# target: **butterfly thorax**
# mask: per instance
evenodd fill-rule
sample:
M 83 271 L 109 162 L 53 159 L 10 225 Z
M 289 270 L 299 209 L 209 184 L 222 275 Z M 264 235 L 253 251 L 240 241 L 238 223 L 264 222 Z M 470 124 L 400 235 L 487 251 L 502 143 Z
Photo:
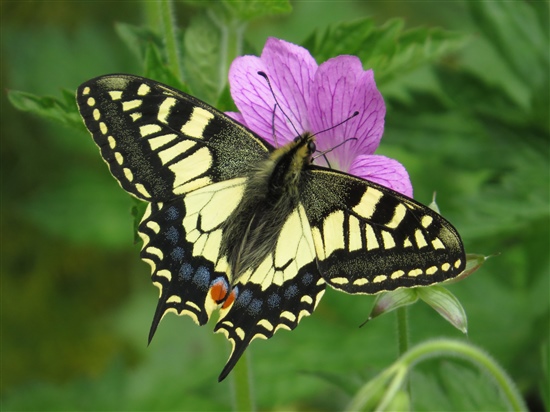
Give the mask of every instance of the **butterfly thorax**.
M 314 138 L 311 134 L 305 133 L 286 145 L 275 150 L 262 162 L 250 172 L 242 201 L 224 224 L 224 234 L 222 240 L 222 254 L 227 257 L 233 280 L 237 279 L 247 271 L 257 269 L 266 258 L 275 248 L 281 230 L 287 218 L 298 205 L 301 182 L 304 176 L 304 169 L 311 163 L 311 155 L 315 149 Z

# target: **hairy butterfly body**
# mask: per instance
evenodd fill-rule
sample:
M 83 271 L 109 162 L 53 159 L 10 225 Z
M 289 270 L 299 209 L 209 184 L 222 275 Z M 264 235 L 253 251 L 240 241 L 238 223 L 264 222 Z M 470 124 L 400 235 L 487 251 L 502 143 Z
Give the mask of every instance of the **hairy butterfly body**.
M 305 133 L 286 145 L 275 148 L 251 131 L 200 100 L 152 80 L 130 75 L 109 75 L 93 79 L 80 86 L 77 92 L 79 110 L 112 174 L 126 191 L 149 204 L 138 230 L 143 240 L 142 259 L 151 265 L 153 282 L 161 291 L 150 334 L 151 339 L 162 317 L 168 312 L 188 315 L 199 325 L 205 324 L 215 309 L 222 311 L 214 330 L 223 333 L 232 344 L 232 352 L 219 380 L 226 377 L 251 341 L 256 338 L 268 339 L 279 329 L 294 329 L 303 317 L 312 313 L 324 293 L 326 283 L 343 292 L 371 294 L 403 287 L 425 286 L 457 276 L 465 268 L 465 256 L 460 238 L 453 226 L 435 212 L 413 200 L 384 187 L 351 175 L 310 164 L 315 147 L 315 136 Z

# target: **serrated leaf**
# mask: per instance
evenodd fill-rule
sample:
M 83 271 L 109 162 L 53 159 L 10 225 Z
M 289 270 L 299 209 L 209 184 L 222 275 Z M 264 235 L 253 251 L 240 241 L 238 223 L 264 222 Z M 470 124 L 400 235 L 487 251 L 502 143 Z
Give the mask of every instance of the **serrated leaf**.
M 216 102 L 221 91 L 227 82 L 227 71 L 220 70 L 222 62 L 222 50 L 220 50 L 221 39 L 221 35 L 220 31 L 206 15 L 202 14 L 194 18 L 185 32 L 184 37 L 184 60 L 183 69 L 193 95 L 207 102 Z
M 115 29 L 117 33 L 131 52 L 138 58 L 139 62 L 144 63 L 149 44 L 153 44 L 160 50 L 162 47 L 162 41 L 157 34 L 147 27 L 142 27 L 124 23 L 115 23 Z
M 419 28 L 403 31 L 404 23 L 402 19 L 391 19 L 380 27 L 375 27 L 372 18 L 365 18 L 356 21 L 333 24 L 322 32 L 317 31 L 304 42 L 304 46 L 309 49 L 316 59 L 320 62 L 340 54 L 349 54 L 358 56 L 362 60 L 364 68 L 371 68 L 375 71 L 377 84 L 380 85 L 388 81 L 396 74 L 402 75 L 415 69 L 421 65 L 433 61 L 447 53 L 457 50 L 464 44 L 468 37 L 463 34 L 446 31 L 438 28 Z
M 63 91 L 65 102 L 55 97 L 45 96 L 38 96 L 30 93 L 19 91 L 8 91 L 8 98 L 13 106 L 22 111 L 30 112 L 42 117 L 58 121 L 64 124 L 80 128 L 82 124 L 81 120 L 76 108 L 75 98 L 71 93 L 72 99 L 69 100 L 67 96 L 71 92 Z
M 269 15 L 270 16 L 281 14 L 289 14 L 292 10 L 292 6 L 288 0 L 272 0 L 267 2 L 263 0 L 233 1 L 235 0 L 222 0 L 220 3 L 230 15 L 244 21 L 248 21 Z
M 171 86 L 179 90 L 188 92 L 188 87 L 180 81 L 179 77 L 170 71 L 166 64 L 164 62 L 160 49 L 151 43 L 147 47 L 144 61 L 145 65 L 145 71 L 144 76 Z
M 531 90 L 538 92 L 547 81 L 550 62 L 550 49 L 548 43 L 548 29 L 539 24 L 535 9 L 527 2 L 517 1 L 495 2 L 482 1 L 478 2 L 468 2 L 473 17 L 478 22 L 478 26 L 493 43 L 510 66 L 525 83 L 531 85 Z
M 435 310 L 446 320 L 463 333 L 467 333 L 467 316 L 464 309 L 457 298 L 452 293 L 442 286 L 435 285 L 429 287 L 421 288 L 417 288 L 418 296 L 421 299 L 429 305 Z

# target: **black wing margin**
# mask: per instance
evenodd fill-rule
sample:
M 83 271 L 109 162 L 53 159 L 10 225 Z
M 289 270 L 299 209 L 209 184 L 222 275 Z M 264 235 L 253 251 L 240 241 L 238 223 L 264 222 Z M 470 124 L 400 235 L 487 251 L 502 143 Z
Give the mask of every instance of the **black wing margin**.
M 142 200 L 151 201 L 167 201 L 183 195 L 206 185 L 244 175 L 255 164 L 266 157 L 273 148 L 253 133 L 218 110 L 195 98 L 163 84 L 137 76 L 122 74 L 113 74 L 99 77 L 88 81 L 77 89 L 77 103 L 82 117 L 111 172 L 125 190 Z
M 312 166 L 304 175 L 301 191 L 302 199 L 312 230 L 320 273 L 330 286 L 348 293 L 361 293 L 370 294 L 404 287 L 425 286 L 455 277 L 463 271 L 466 261 L 462 242 L 455 228 L 439 214 L 414 200 L 382 186 L 338 171 Z

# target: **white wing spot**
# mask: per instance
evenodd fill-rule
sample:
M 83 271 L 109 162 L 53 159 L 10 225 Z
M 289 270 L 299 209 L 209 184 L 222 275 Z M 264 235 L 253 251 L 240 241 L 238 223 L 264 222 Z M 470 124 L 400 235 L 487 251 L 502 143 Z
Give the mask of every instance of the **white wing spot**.
M 101 133 L 105 135 L 106 133 L 107 135 L 108 129 L 105 123 L 104 122 L 100 122 L 99 125 Z
M 434 249 L 445 249 L 445 247 L 444 245 L 439 238 L 436 238 L 431 242 Z
M 120 165 L 122 165 L 124 160 L 123 161 L 123 157 L 120 152 L 115 152 L 114 154 L 116 162 Z
M 353 283 L 353 285 L 357 286 L 361 286 L 370 282 L 368 280 L 367 278 L 358 278 L 360 279 L 356 279 Z
M 374 230 L 370 224 L 366 224 L 365 230 L 366 232 L 366 243 L 367 250 L 371 250 L 375 249 L 379 247 L 378 241 L 375 234 Z
M 98 109 L 94 109 L 93 112 L 93 117 L 95 121 L 98 121 L 100 119 L 101 115 L 99 110 Z
M 159 276 L 164 277 L 170 281 L 172 277 L 171 273 L 169 270 L 163 269 L 158 271 L 157 270 L 156 275 Z
M 130 116 L 132 120 L 133 121 L 135 122 L 136 121 L 142 117 L 142 113 L 140 112 L 133 112 L 135 113 L 131 113 Z
M 122 91 L 110 91 L 109 94 L 111 98 L 113 101 L 120 100 L 122 96 Z
M 88 106 L 92 107 L 95 106 L 96 101 L 95 100 L 93 97 L 89 97 L 87 100 L 87 102 Z
M 393 272 L 391 276 L 391 279 L 397 279 L 403 276 L 406 273 L 402 270 L 398 270 L 394 272 Z
M 209 123 L 212 118 L 214 118 L 214 114 L 206 110 L 199 107 L 195 107 L 192 113 L 190 119 L 181 127 L 181 132 L 191 137 L 198 138 L 202 138 L 204 130 Z
M 148 124 L 146 125 L 140 126 L 140 133 L 142 137 L 145 137 L 152 134 L 157 133 L 162 130 L 161 126 L 160 126 L 156 124 Z
M 143 96 L 149 93 L 151 89 L 147 84 L 143 83 L 143 85 L 142 83 L 138 89 L 137 93 L 139 96 Z
M 422 217 L 421 221 L 421 225 L 425 228 L 426 228 L 433 222 L 433 218 L 431 217 L 432 216 L 426 215 Z
M 443 265 L 442 263 L 441 269 L 445 272 L 449 270 L 451 266 L 449 263 L 444 263 Z
M 350 280 L 344 277 L 337 277 L 335 278 L 330 279 L 330 282 L 334 284 L 341 285 L 348 284 Z
M 397 228 L 397 227 L 401 222 L 405 216 L 407 211 L 406 207 L 402 202 L 395 207 L 394 214 L 391 221 L 387 224 L 386 223 L 386 227 L 393 229 Z
M 90 89 L 89 87 L 85 87 L 82 92 L 82 95 L 85 96 L 89 94 L 90 93 Z
M 383 197 L 383 193 L 379 190 L 368 186 L 360 201 L 352 210 L 363 218 L 367 219 L 371 218 L 374 213 L 376 209 L 376 206 L 381 198 Z
M 144 196 L 144 197 L 148 198 L 152 197 L 151 196 L 144 186 L 140 183 L 137 183 L 135 186 L 136 190 Z
M 167 120 L 169 115 L 172 108 L 176 103 L 176 99 L 172 97 L 167 97 L 161 104 L 159 108 L 157 119 L 162 123 L 168 124 Z
M 166 301 L 166 303 L 181 303 L 181 297 L 180 297 L 176 295 L 171 295 Z
M 342 210 L 337 210 L 325 218 L 323 224 L 323 235 L 325 250 L 325 256 L 328 257 L 335 251 L 340 249 L 344 249 L 344 231 L 343 233 L 344 214 Z
M 428 245 L 425 238 L 421 230 L 419 229 L 418 228 L 415 232 L 415 240 L 418 247 L 418 248 L 422 248 Z
M 275 328 L 274 327 L 267 319 L 261 319 L 257 324 L 260 326 L 264 327 L 266 330 L 271 331 Z
M 439 269 L 435 266 L 432 266 L 427 269 L 426 269 L 425 273 L 428 275 L 432 275 L 436 273 L 438 270 Z
M 416 268 L 418 269 L 414 269 L 408 272 L 408 276 L 412 277 L 416 277 L 422 274 L 423 273 L 422 269 Z
M 137 108 L 141 106 L 142 102 L 142 100 L 140 99 L 134 99 L 136 100 L 127 101 L 122 103 L 122 110 L 125 111 L 129 111 Z
M 110 136 L 107 138 L 110 149 L 114 149 L 116 146 L 116 142 L 114 138 L 112 137 L 114 136 Z
M 156 150 L 161 147 L 169 143 L 177 137 L 177 135 L 175 134 L 168 134 L 164 135 L 161 135 L 153 137 L 148 139 L 149 144 L 152 150 Z
M 462 262 L 461 263 L 461 259 L 459 259 L 454 263 L 454 267 L 457 269 L 459 268 Z
M 394 247 L 395 247 L 395 242 L 393 236 L 387 231 L 382 231 L 382 237 L 385 249 L 390 249 Z
M 385 275 L 380 275 L 376 276 L 373 280 L 373 283 L 380 283 L 386 280 L 387 278 L 387 276 Z
M 184 153 L 189 149 L 195 145 L 195 143 L 189 140 L 185 140 L 180 142 L 173 146 L 159 152 L 158 155 L 161 160 L 162 164 L 165 165 L 178 156 Z M 161 144 L 162 142 L 156 142 Z M 166 135 L 162 136 L 165 137 Z M 155 139 L 150 139 L 153 140 Z
M 132 182 L 134 178 L 133 174 L 129 168 L 124 168 L 123 171 L 125 176 L 129 182 Z

